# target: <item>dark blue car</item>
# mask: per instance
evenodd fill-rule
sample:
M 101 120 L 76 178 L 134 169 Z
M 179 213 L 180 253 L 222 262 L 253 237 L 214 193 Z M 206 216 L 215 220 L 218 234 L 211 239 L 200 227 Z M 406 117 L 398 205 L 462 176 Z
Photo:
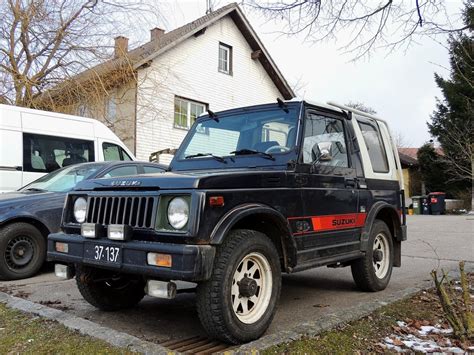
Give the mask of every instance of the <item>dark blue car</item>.
M 37 180 L 15 192 L 0 194 L 0 280 L 11 280 L 32 277 L 41 267 L 46 257 L 46 241 L 48 234 L 59 231 L 62 211 L 66 195 L 71 190 L 81 181 L 99 178 L 106 178 L 153 173 L 160 173 L 166 170 L 166 166 L 158 164 L 132 161 L 115 161 L 111 162 L 87 163 L 70 166 L 57 170 Z

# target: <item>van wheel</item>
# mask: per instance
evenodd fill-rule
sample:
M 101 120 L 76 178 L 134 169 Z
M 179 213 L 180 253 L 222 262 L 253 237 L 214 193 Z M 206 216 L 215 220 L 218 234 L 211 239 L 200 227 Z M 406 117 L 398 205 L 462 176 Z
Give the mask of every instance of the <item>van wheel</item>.
M 143 298 L 145 294 L 144 290 L 145 286 L 145 281 L 140 278 L 135 278 L 127 275 L 119 274 L 110 271 L 81 266 L 76 266 L 76 283 L 81 294 L 86 301 L 95 307 L 104 311 L 115 311 L 130 308 L 139 303 Z
M 393 242 L 391 233 L 387 225 L 382 220 L 376 220 L 372 226 L 369 238 L 369 247 L 364 257 L 353 262 L 351 266 L 352 275 L 357 286 L 364 291 L 379 291 L 386 288 L 391 277 L 393 265 Z
M 212 274 L 210 280 L 199 284 L 197 292 L 197 308 L 200 320 L 205 329 L 210 336 L 232 344 L 247 342 L 258 338 L 266 331 L 274 316 L 281 289 L 281 273 L 278 253 L 274 245 L 264 234 L 250 230 L 234 230 L 228 235 L 223 244 L 218 247 Z
M 34 276 L 40 269 L 44 262 L 46 254 L 46 249 L 45 238 L 37 228 L 30 224 L 21 222 L 23 223 L 14 223 L 6 226 L 0 229 L 0 279 L 5 280 L 14 280 L 28 278 Z

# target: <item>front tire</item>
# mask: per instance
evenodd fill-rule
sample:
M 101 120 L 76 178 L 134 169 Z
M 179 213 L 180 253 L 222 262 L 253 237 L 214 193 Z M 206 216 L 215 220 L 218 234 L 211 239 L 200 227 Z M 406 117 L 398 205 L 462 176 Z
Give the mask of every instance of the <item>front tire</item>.
M 139 303 L 143 298 L 145 294 L 144 290 L 146 282 L 142 279 L 105 270 L 82 266 L 76 268 L 76 284 L 81 294 L 86 301 L 98 309 L 105 311 L 115 311 L 130 308 Z
M 45 260 L 46 252 L 46 247 L 45 238 L 37 228 L 30 224 L 21 222 L 10 224 L 0 229 L 0 280 L 13 280 L 29 278 L 33 276 L 39 271 Z
M 359 288 L 365 291 L 380 291 L 386 288 L 390 280 L 392 272 L 394 255 L 393 248 L 393 241 L 391 233 L 387 225 L 382 220 L 375 220 L 372 226 L 369 238 L 369 246 L 364 257 L 352 263 L 351 268 L 354 281 Z
M 250 341 L 258 338 L 266 331 L 274 316 L 280 295 L 281 285 L 281 273 L 278 253 L 272 241 L 260 232 L 249 230 L 235 230 L 230 232 L 223 244 L 218 247 L 211 279 L 198 285 L 197 306 L 199 317 L 204 328 L 211 337 L 216 338 L 228 343 L 237 344 Z

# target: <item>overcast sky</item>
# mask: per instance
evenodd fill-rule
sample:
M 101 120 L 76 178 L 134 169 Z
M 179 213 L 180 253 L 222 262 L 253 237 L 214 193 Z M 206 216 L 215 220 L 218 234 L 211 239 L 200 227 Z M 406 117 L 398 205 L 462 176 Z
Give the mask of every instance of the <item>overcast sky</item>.
M 393 131 L 402 135 L 408 146 L 418 147 L 430 139 L 426 124 L 435 107 L 436 96 L 440 97 L 440 92 L 434 81 L 434 72 L 448 77 L 449 58 L 445 47 L 429 38 L 425 38 L 412 45 L 407 51 L 401 51 L 388 55 L 383 51 L 374 52 L 371 57 L 352 62 L 351 54 L 343 54 L 338 48 L 338 44 L 333 42 L 313 44 L 304 42 L 303 36 L 287 38 L 276 33 L 282 28 L 276 23 L 269 22 L 254 12 L 246 12 L 249 20 L 283 74 L 292 85 L 298 82 L 304 86 L 299 91 L 300 97 L 320 102 L 333 101 L 344 104 L 350 101 L 364 103 L 377 111 L 377 115 L 389 121 Z M 206 8 L 206 0 L 169 0 L 163 7 L 163 17 L 166 23 L 160 24 L 168 31 L 205 14 Z M 459 12 L 463 1 L 446 1 L 452 13 Z M 219 8 L 230 1 L 215 0 Z

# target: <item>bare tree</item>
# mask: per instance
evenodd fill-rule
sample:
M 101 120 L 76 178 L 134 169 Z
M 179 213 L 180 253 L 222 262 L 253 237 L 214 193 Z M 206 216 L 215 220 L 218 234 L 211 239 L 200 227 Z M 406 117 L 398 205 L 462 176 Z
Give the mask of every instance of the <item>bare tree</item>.
M 35 97 L 60 83 L 69 82 L 76 79 L 77 74 L 97 64 L 105 59 L 109 59 L 111 50 L 110 39 L 124 31 L 142 24 L 147 19 L 154 22 L 158 21 L 159 13 L 153 1 L 128 0 L 5 0 L 0 2 L 0 82 L 0 102 L 29 107 L 35 107 Z M 96 75 L 96 90 L 108 91 Z M 76 92 L 83 86 L 82 82 L 76 85 Z M 84 95 L 91 93 L 86 90 Z
M 361 102 L 356 102 L 351 101 L 345 105 L 347 106 L 360 111 L 365 112 L 369 114 L 375 115 L 377 112 L 376 110 L 368 106 Z
M 466 31 L 470 26 L 463 24 L 451 24 L 445 0 L 418 0 L 414 1 L 392 0 L 371 1 L 355 0 L 285 0 L 271 1 L 243 0 L 244 4 L 253 9 L 259 10 L 268 18 L 276 21 L 283 26 L 281 33 L 289 35 L 304 34 L 308 41 L 322 41 L 337 38 L 345 50 L 354 54 L 354 60 L 369 54 L 374 50 L 383 47 L 390 51 L 404 46 L 408 46 L 419 36 L 427 36 Z
M 393 138 L 398 149 L 399 148 L 405 148 L 412 147 L 412 142 L 406 138 L 406 137 L 402 132 L 396 131 L 394 132 L 393 133 Z

